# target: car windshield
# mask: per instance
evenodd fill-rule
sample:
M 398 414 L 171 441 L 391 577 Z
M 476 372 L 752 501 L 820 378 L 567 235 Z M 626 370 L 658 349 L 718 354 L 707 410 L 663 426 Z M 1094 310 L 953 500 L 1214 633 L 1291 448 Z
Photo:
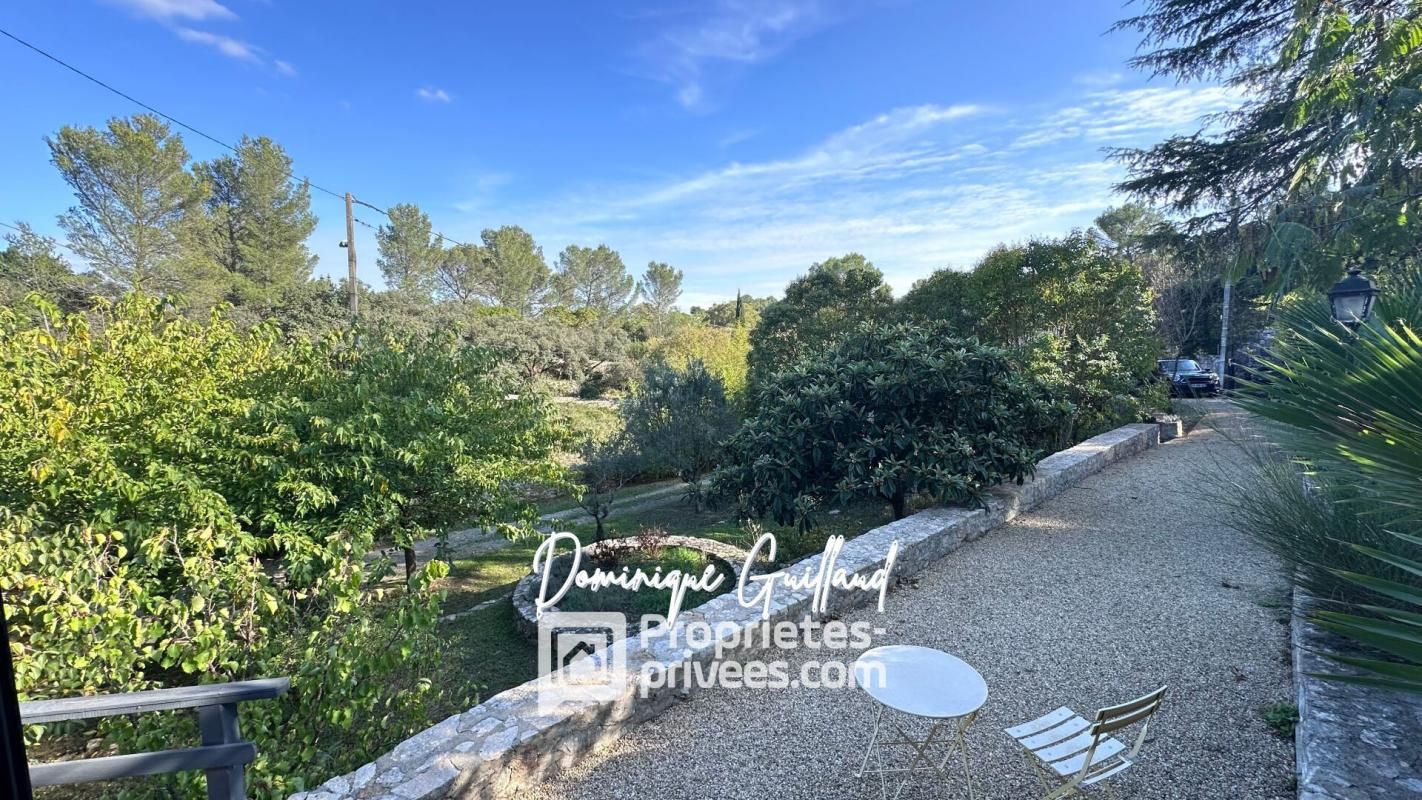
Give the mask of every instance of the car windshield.
M 1201 371 L 1197 361 L 1185 359 L 1179 360 L 1166 360 L 1161 362 L 1161 367 L 1164 372 L 1188 372 Z

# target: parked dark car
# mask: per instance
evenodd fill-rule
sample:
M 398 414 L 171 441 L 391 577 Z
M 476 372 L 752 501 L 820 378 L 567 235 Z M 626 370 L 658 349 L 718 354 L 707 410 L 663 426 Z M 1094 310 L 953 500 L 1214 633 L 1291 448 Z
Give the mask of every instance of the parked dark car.
M 1219 376 L 1211 370 L 1205 368 L 1193 359 L 1162 359 L 1157 362 L 1160 374 L 1169 382 L 1172 396 L 1181 397 L 1190 397 L 1211 396 L 1217 394 L 1220 388 Z

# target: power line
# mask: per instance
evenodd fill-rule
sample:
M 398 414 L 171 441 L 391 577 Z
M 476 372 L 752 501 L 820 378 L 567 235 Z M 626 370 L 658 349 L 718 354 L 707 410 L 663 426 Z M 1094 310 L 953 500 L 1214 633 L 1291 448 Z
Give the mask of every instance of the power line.
M 235 146 L 148 104 L 4 29 L 0 27 L 0 34 L 93 83 L 157 115 L 170 122 L 234 153 L 239 152 Z M 344 201 L 345 193 L 332 190 L 315 183 L 308 178 L 299 178 L 288 169 L 284 174 L 288 180 L 302 182 L 319 191 Z M 390 219 L 390 211 L 362 200 L 354 199 L 355 203 L 372 209 Z M 436 231 L 432 231 L 433 235 L 443 241 L 458 245 L 464 244 Z M 358 219 L 359 224 L 372 229 L 377 227 Z

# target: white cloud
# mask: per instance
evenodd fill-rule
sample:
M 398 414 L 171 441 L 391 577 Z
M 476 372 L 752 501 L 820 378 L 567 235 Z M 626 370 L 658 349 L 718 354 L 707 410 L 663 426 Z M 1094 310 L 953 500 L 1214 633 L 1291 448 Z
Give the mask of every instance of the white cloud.
M 1036 147 L 1065 139 L 1079 138 L 1110 145 L 1147 133 L 1163 131 L 1192 131 L 1202 126 L 1208 116 L 1235 110 L 1247 97 L 1239 88 L 1223 86 L 1199 87 L 1177 86 L 1098 91 L 1086 95 L 1081 103 L 1058 110 L 1035 124 L 1012 145 L 1019 148 Z
M 718 140 L 717 145 L 722 149 L 726 149 L 749 140 L 759 135 L 760 131 L 756 130 L 751 130 L 743 129 L 729 132 Z
M 184 41 L 204 45 L 229 58 L 271 67 L 278 74 L 294 78 L 298 73 L 293 65 L 283 60 L 270 58 L 263 48 L 232 36 L 189 27 L 184 22 L 226 21 L 237 19 L 237 15 L 230 9 L 215 0 L 106 0 L 111 3 L 128 9 L 137 15 L 157 21 Z
M 254 63 L 265 63 L 260 53 L 260 49 L 246 42 L 226 36 L 193 29 L 180 27 L 175 30 L 176 34 L 183 40 L 208 46 L 229 57 Z
M 773 57 L 798 40 L 828 25 L 834 17 L 819 0 L 714 0 L 688 21 L 665 28 L 636 49 L 635 55 L 645 76 L 672 86 L 678 103 L 689 109 L 703 108 L 706 102 L 705 84 L 711 69 L 721 65 L 751 65 Z
M 1125 80 L 1125 76 L 1121 71 L 1107 70 L 1098 70 L 1081 73 L 1073 76 L 1072 81 L 1079 86 L 1101 88 L 1118 85 Z
M 177 19 L 200 21 L 212 19 L 236 19 L 237 15 L 228 8 L 215 0 L 107 0 L 113 4 L 126 8 L 139 15 L 166 22 Z
M 453 102 L 453 97 L 443 89 L 439 88 L 422 87 L 416 91 L 415 95 L 426 102 L 449 103 Z
M 775 293 L 814 262 L 850 251 L 862 252 L 878 266 L 899 294 L 915 281 L 944 266 L 967 268 L 996 244 L 1061 233 L 1088 225 L 1097 213 L 1123 200 L 1113 194 L 1113 185 L 1124 177 L 1122 168 L 1102 155 L 1104 145 L 1147 145 L 1175 132 L 1199 127 L 1194 115 L 1226 110 L 1241 101 L 1230 89 L 1187 88 L 1095 91 L 1066 106 L 1010 110 L 967 104 L 900 107 L 826 136 L 812 146 L 771 159 L 731 162 L 704 172 L 650 181 L 591 185 L 532 202 L 498 204 L 501 216 L 524 223 L 551 254 L 569 243 L 609 242 L 632 264 L 665 259 L 685 271 L 687 296 L 700 302 L 733 296 L 736 288 L 758 294 Z M 468 204 L 471 229 L 482 227 L 487 208 Z M 1026 136 L 1045 141 L 1051 135 L 1051 146 L 1025 146 Z

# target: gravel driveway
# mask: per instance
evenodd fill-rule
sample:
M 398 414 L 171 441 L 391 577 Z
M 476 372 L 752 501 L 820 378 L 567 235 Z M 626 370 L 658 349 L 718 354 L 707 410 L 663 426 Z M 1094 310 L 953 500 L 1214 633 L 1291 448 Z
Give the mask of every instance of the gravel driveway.
M 1022 517 L 964 546 L 889 596 L 884 614 L 871 607 L 853 612 L 845 621 L 866 620 L 886 630 L 873 644 L 920 644 L 949 651 L 977 668 L 989 684 L 989 699 L 968 735 L 977 799 L 1039 797 L 1035 775 L 1001 729 L 1067 704 L 1083 714 L 1169 683 L 1170 689 L 1138 764 L 1111 782 L 1123 798 L 1293 798 L 1293 746 L 1262 721 L 1260 707 L 1291 700 L 1287 614 L 1279 606 L 1288 589 L 1274 558 L 1201 512 L 1199 487 L 1242 469 L 1242 457 L 1223 436 L 1203 425 L 1190 435 L 1109 467 Z M 532 793 L 541 798 L 878 798 L 878 780 L 855 778 L 875 706 L 858 689 L 703 690 Z M 966 797 L 961 780 L 946 784 L 920 778 L 901 797 Z M 826 653 L 771 651 L 765 658 L 785 658 L 794 674 L 806 659 L 825 659 Z

